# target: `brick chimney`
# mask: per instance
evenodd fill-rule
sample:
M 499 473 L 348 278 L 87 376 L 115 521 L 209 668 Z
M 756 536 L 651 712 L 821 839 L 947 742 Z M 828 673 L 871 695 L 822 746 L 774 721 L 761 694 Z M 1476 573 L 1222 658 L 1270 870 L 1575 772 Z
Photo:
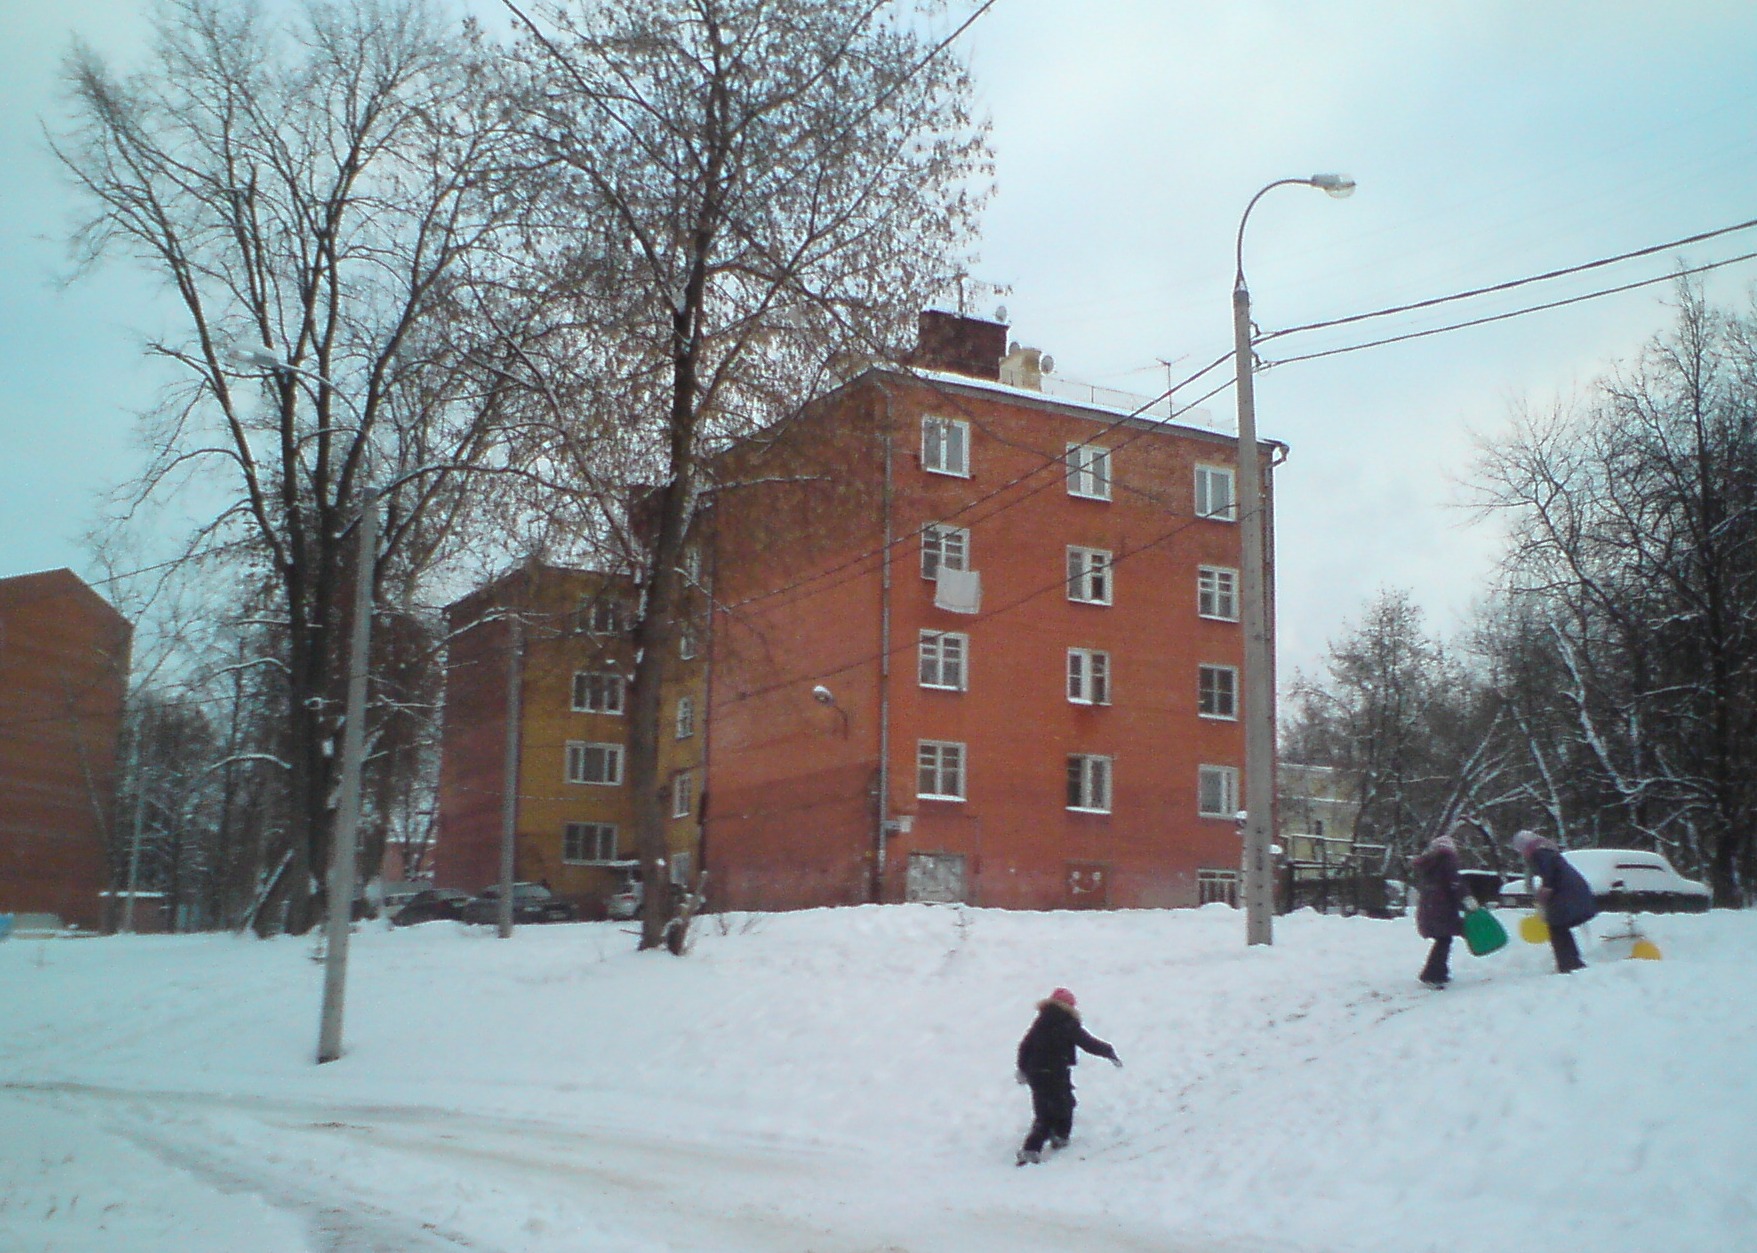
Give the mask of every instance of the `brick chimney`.
M 1007 325 L 943 311 L 929 310 L 918 315 L 918 345 L 911 364 L 918 367 L 998 381 L 1000 376 L 1000 363 L 1007 351 Z

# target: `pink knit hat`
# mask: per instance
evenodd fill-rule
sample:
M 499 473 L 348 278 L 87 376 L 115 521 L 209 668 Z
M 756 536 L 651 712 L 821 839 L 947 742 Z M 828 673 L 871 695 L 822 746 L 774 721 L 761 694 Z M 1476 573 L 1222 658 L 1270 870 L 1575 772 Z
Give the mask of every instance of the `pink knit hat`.
M 1511 845 L 1523 856 L 1528 855 L 1531 849 L 1541 842 L 1542 838 L 1536 832 L 1529 829 L 1522 829 L 1514 834 L 1511 838 Z
M 1057 987 L 1049 996 L 1049 1000 L 1061 1003 L 1071 1008 L 1076 1007 L 1076 999 L 1074 994 L 1068 989 L 1064 987 Z

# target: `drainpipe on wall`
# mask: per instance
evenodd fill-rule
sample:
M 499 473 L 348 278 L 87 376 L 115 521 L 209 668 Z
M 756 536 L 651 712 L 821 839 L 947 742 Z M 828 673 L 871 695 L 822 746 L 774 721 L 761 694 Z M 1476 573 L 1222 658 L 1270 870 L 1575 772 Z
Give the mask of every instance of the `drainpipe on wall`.
M 878 387 L 884 398 L 884 423 L 882 443 L 884 461 L 882 514 L 883 518 L 883 547 L 881 589 L 881 634 L 878 736 L 878 778 L 879 796 L 876 810 L 877 824 L 872 899 L 882 904 L 888 851 L 890 783 L 889 758 L 889 685 L 891 660 L 892 514 L 893 470 L 892 397 L 881 382 Z

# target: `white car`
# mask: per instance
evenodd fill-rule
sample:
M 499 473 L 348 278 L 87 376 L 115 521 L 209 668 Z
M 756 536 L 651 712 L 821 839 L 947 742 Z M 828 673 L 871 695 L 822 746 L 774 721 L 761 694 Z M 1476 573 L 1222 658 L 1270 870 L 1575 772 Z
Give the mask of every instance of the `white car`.
M 1567 861 L 1583 874 L 1602 910 L 1638 912 L 1707 912 L 1713 895 L 1707 884 L 1681 876 L 1662 855 L 1648 851 L 1621 849 L 1576 849 L 1563 852 Z M 1508 907 L 1530 907 L 1532 886 L 1522 875 L 1505 881 L 1500 890 L 1501 903 Z

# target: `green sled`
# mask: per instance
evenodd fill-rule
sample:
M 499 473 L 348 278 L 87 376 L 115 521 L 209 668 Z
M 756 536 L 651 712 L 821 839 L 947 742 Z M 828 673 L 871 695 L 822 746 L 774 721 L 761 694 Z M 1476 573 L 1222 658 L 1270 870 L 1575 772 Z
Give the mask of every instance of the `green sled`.
M 1462 924 L 1464 938 L 1471 955 L 1484 956 L 1497 950 L 1507 944 L 1508 936 L 1504 927 L 1489 910 L 1480 908 L 1465 913 Z

